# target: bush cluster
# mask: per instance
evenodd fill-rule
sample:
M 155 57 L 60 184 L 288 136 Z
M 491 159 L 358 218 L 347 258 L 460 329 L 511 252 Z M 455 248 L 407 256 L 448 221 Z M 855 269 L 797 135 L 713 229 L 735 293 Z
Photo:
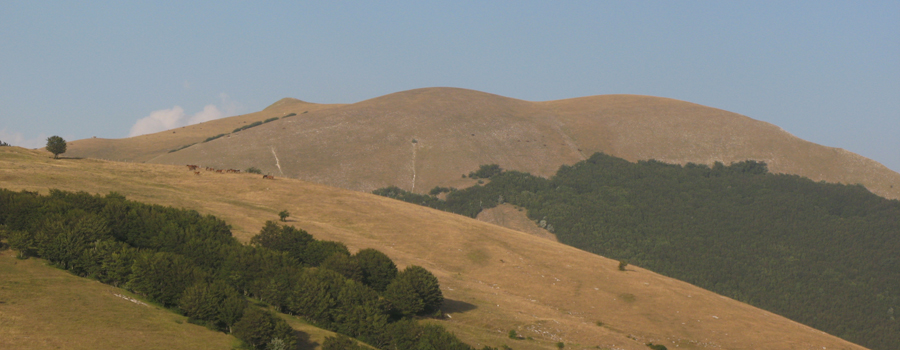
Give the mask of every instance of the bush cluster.
M 227 134 L 219 134 L 215 136 L 213 136 L 208 138 L 201 142 L 203 142 L 203 143 L 211 141 L 222 137 L 226 135 Z
M 477 170 L 473 172 L 469 173 L 468 177 L 474 179 L 487 179 L 497 175 L 501 174 L 503 170 L 501 169 L 499 165 L 495 164 L 488 165 L 483 165 Z
M 171 153 L 179 151 L 194 145 L 197 143 L 193 143 L 191 144 L 186 145 L 179 147 L 179 148 L 168 151 L 168 153 Z
M 245 126 L 244 126 L 234 129 L 232 133 L 234 133 L 258 126 L 263 124 L 263 122 L 257 121 Z

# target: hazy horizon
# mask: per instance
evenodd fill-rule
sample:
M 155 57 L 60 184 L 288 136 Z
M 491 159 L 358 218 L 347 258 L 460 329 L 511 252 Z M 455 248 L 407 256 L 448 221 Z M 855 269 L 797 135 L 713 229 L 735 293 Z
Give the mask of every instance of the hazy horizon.
M 900 171 L 900 80 L 899 3 L 802 2 L 794 3 L 770 2 L 736 3 L 699 2 L 683 4 L 656 2 L 599 3 L 405 2 L 393 5 L 342 3 L 276 5 L 240 2 L 116 5 L 68 2 L 0 4 L 0 140 L 25 147 L 41 147 L 50 134 L 71 140 L 94 137 L 121 138 L 259 110 L 285 96 L 317 103 L 352 103 L 404 90 L 440 86 L 466 88 L 532 102 L 605 94 L 637 94 L 672 98 L 723 109 L 777 125 L 797 137 L 826 146 L 844 148 Z

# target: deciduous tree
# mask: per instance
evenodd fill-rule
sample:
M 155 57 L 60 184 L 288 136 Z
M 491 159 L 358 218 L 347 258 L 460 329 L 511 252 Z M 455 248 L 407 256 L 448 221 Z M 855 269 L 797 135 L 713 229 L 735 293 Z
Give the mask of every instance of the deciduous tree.
M 54 154 L 54 159 L 58 158 L 58 155 L 66 152 L 67 148 L 66 141 L 62 137 L 58 136 L 52 136 L 47 139 L 46 149 L 50 152 Z

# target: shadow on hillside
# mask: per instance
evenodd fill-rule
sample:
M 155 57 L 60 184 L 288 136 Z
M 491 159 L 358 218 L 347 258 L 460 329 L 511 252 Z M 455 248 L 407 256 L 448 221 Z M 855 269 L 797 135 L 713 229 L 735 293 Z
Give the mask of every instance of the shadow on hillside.
M 444 302 L 441 308 L 442 311 L 447 314 L 461 313 L 473 310 L 477 308 L 475 305 L 461 301 L 457 300 L 448 299 L 444 299 Z
M 304 350 L 314 350 L 318 348 L 321 344 L 310 340 L 310 335 L 304 332 L 300 331 L 294 331 L 297 339 L 297 349 Z
M 71 157 L 59 156 L 59 157 L 55 159 L 64 159 L 79 160 L 84 158 L 82 157 Z M 52 158 L 54 157 L 49 157 Z

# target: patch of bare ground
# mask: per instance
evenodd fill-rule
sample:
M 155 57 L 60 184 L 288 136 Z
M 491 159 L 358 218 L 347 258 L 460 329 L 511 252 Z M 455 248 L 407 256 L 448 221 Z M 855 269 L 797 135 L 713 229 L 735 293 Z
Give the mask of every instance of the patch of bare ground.
M 516 349 L 552 349 L 559 340 L 574 349 L 601 347 L 635 350 L 645 350 L 647 342 L 685 349 L 863 349 L 856 345 L 789 320 L 644 269 L 629 266 L 628 271 L 618 271 L 618 262 L 528 234 L 460 216 L 381 197 L 292 179 L 267 180 L 258 175 L 203 173 L 197 176 L 182 166 L 109 162 L 90 159 L 51 160 L 48 153 L 4 146 L 0 151 L 0 180 L 5 188 L 44 192 L 51 188 L 104 193 L 115 191 L 137 201 L 184 207 L 219 216 L 235 226 L 235 235 L 245 243 L 268 220 L 276 220 L 278 211 L 289 210 L 292 225 L 309 231 L 317 238 L 343 241 L 352 249 L 373 248 L 383 251 L 401 266 L 416 264 L 431 270 L 439 280 L 447 300 L 446 319 L 428 321 L 440 323 L 474 346 L 506 344 Z M 506 335 L 510 329 L 534 340 L 510 340 Z
M 555 235 L 543 228 L 527 217 L 524 209 L 508 204 L 501 204 L 494 208 L 486 209 L 479 213 L 476 219 L 485 222 L 501 226 L 550 240 L 554 241 L 558 241 Z

